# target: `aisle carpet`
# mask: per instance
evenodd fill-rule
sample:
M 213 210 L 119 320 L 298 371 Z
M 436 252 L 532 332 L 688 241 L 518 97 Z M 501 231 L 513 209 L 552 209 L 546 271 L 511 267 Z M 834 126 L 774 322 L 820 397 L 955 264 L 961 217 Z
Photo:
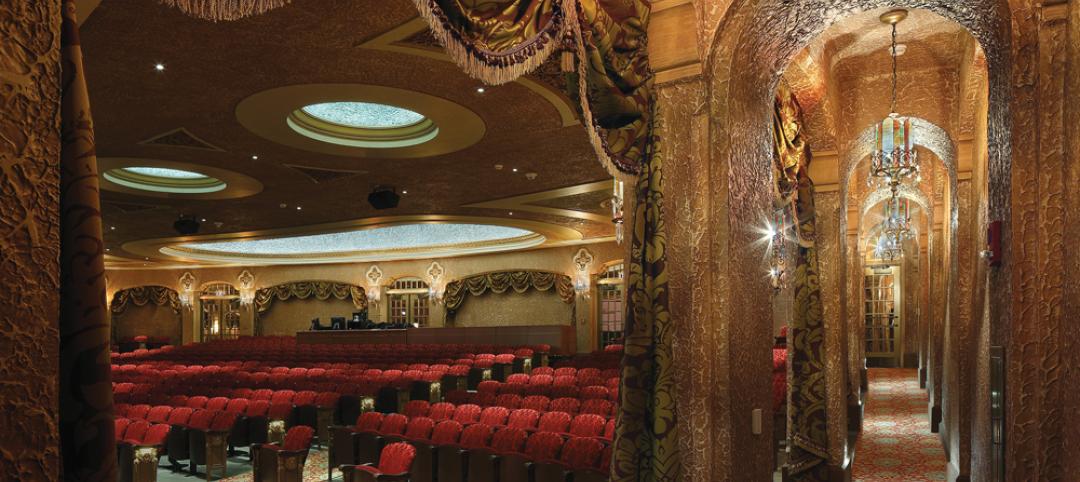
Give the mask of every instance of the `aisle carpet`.
M 212 480 L 224 482 L 253 482 L 252 468 L 245 454 L 237 457 L 229 457 L 227 467 L 227 477 L 219 479 L 216 471 Z M 303 482 L 314 482 L 325 481 L 327 477 L 327 451 L 313 448 L 309 454 L 305 466 Z M 169 466 L 163 458 L 158 470 L 158 482 L 194 482 L 205 480 L 205 467 L 200 466 L 197 474 L 193 475 L 185 471 L 179 472 L 174 472 L 165 467 Z M 341 473 L 336 470 L 334 480 L 341 481 Z
M 857 443 L 852 475 L 855 482 L 897 481 L 913 482 L 946 480 L 946 462 L 939 435 L 931 432 L 927 412 L 928 399 L 927 392 L 919 388 L 916 369 L 893 369 L 875 368 L 869 370 L 869 391 L 865 414 L 863 431 Z

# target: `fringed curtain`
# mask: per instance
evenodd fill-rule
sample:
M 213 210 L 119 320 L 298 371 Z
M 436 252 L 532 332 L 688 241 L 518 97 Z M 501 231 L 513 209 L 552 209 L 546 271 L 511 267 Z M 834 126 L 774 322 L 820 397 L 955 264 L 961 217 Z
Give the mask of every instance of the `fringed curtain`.
M 783 84 L 776 95 L 774 114 L 774 176 L 777 192 L 777 208 L 789 210 L 794 220 L 797 246 L 793 281 L 794 295 L 792 324 L 789 331 L 791 371 L 794 375 L 791 381 L 791 400 L 788 411 L 791 438 L 790 459 L 787 465 L 793 481 L 828 481 L 828 450 L 826 399 L 826 386 L 823 345 L 824 339 L 823 311 L 821 302 L 815 226 L 814 186 L 808 172 L 812 154 L 803 134 L 802 109 L 794 95 Z
M 93 126 L 80 45 L 75 0 L 63 0 L 61 48 L 62 90 L 61 108 L 60 207 L 59 213 L 60 249 L 60 408 L 59 432 L 61 437 L 62 475 L 63 480 L 116 480 L 117 472 L 113 417 L 113 400 L 110 371 L 110 330 L 107 313 L 102 227 Z
M 121 314 L 126 311 L 128 307 L 132 305 L 140 307 L 151 303 L 157 306 L 168 306 L 178 313 L 180 312 L 180 304 L 177 291 L 167 287 L 150 285 L 152 286 L 143 286 L 126 289 L 116 292 L 110 305 L 111 312 L 115 314 Z
M 534 271 L 509 271 L 481 274 L 453 281 L 446 285 L 445 304 L 448 316 L 452 317 L 464 303 L 468 296 L 481 296 L 489 291 L 498 294 L 504 293 L 511 289 L 517 293 L 523 293 L 531 289 L 539 291 L 548 291 L 554 287 L 563 302 L 568 304 L 573 303 L 575 296 L 574 287 L 569 276 L 555 273 Z
M 627 338 L 620 406 L 612 465 L 612 480 L 676 480 L 681 466 L 676 444 L 674 398 L 671 393 L 671 322 L 667 309 L 667 280 L 665 270 L 662 179 L 653 96 L 653 78 L 648 61 L 646 36 L 651 2 L 647 0 L 505 0 L 497 2 L 477 2 L 469 0 L 412 0 L 452 59 L 472 76 L 493 85 L 508 82 L 533 70 L 556 51 L 563 51 L 562 64 L 567 67 L 572 98 L 579 102 L 584 126 L 602 164 L 615 178 L 638 182 L 635 226 L 631 226 L 633 259 L 629 264 Z M 215 21 L 237 18 L 287 4 L 287 0 L 158 0 L 179 7 L 188 14 Z
M 269 310 L 275 300 L 284 301 L 291 299 L 304 299 L 313 298 L 322 301 L 332 298 L 340 300 L 351 300 L 356 310 L 366 310 L 368 301 L 363 287 L 346 283 L 327 281 L 303 281 L 277 285 L 256 291 L 254 303 L 256 307 L 256 313 L 261 314 Z

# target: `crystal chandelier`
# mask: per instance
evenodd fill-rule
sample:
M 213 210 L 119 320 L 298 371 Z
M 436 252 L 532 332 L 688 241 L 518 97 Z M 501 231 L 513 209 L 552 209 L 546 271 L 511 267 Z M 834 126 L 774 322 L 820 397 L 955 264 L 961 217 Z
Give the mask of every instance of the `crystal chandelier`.
M 891 41 L 892 73 L 891 102 L 890 114 L 877 125 L 875 131 L 875 148 L 871 158 L 870 174 L 871 182 L 875 179 L 882 179 L 895 193 L 899 185 L 907 178 L 918 175 L 919 170 L 917 153 L 913 148 L 911 136 L 911 122 L 909 118 L 901 117 L 897 114 L 897 24 L 907 17 L 907 10 L 894 10 L 881 15 L 881 21 L 891 25 Z
M 893 237 L 883 234 L 878 239 L 875 245 L 874 255 L 878 259 L 891 261 L 901 259 L 904 254 L 902 245 Z
M 624 204 L 624 183 L 616 178 L 613 182 L 613 186 L 611 202 L 612 214 L 612 221 L 615 227 L 615 239 L 618 244 L 622 244 L 624 237 L 624 214 L 623 210 Z
M 789 277 L 787 267 L 787 246 L 788 242 L 786 232 L 788 228 L 786 209 L 775 212 L 773 221 L 768 226 L 766 234 L 769 238 L 771 254 L 769 272 L 770 284 L 776 294 L 787 288 Z
M 901 199 L 897 197 L 892 197 L 885 205 L 885 218 L 882 224 L 882 231 L 883 235 L 891 238 L 899 243 L 912 237 L 910 209 L 910 201 L 906 199 Z

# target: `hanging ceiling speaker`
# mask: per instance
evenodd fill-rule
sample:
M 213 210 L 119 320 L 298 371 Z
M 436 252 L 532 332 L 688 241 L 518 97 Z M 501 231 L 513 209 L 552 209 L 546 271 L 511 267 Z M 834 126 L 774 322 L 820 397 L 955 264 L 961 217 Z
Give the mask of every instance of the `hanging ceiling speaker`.
M 179 219 L 172 224 L 175 231 L 182 235 L 189 235 L 198 234 L 200 227 L 200 222 L 193 216 L 188 216 L 180 215 Z
M 368 201 L 371 206 L 378 210 L 388 209 L 397 207 L 401 198 L 396 192 L 395 188 L 391 186 L 377 186 L 368 196 Z

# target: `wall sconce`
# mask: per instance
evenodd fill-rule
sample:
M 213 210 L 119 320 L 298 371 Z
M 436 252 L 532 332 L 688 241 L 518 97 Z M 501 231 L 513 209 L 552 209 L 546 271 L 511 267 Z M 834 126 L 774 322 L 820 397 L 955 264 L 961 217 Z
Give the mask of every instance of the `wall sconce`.
M 611 204 L 612 210 L 612 221 L 615 226 L 615 237 L 617 244 L 622 244 L 624 237 L 623 229 L 624 219 L 624 213 L 623 209 L 624 201 L 624 183 L 616 179 L 613 182 L 613 187 Z
M 437 262 L 432 262 L 426 272 L 429 282 L 429 299 L 437 304 L 441 304 L 444 302 L 445 292 L 445 287 L 442 282 L 443 275 L 445 274 L 445 271 L 441 265 Z
M 377 265 L 373 265 L 366 273 L 367 285 L 367 297 L 369 304 L 376 305 L 378 304 L 381 298 L 381 281 L 383 274 Z
M 237 278 L 239 289 L 239 298 L 242 305 L 249 305 L 253 304 L 255 297 L 255 276 L 247 270 L 243 270 Z
M 179 284 L 178 297 L 181 304 L 184 308 L 191 309 L 193 305 L 195 288 L 197 280 L 191 272 L 185 272 L 179 279 Z
M 575 270 L 575 274 L 573 279 L 575 292 L 586 299 L 590 298 L 591 279 L 590 268 L 594 259 L 590 252 L 586 248 L 581 248 L 575 255 L 573 259 Z

